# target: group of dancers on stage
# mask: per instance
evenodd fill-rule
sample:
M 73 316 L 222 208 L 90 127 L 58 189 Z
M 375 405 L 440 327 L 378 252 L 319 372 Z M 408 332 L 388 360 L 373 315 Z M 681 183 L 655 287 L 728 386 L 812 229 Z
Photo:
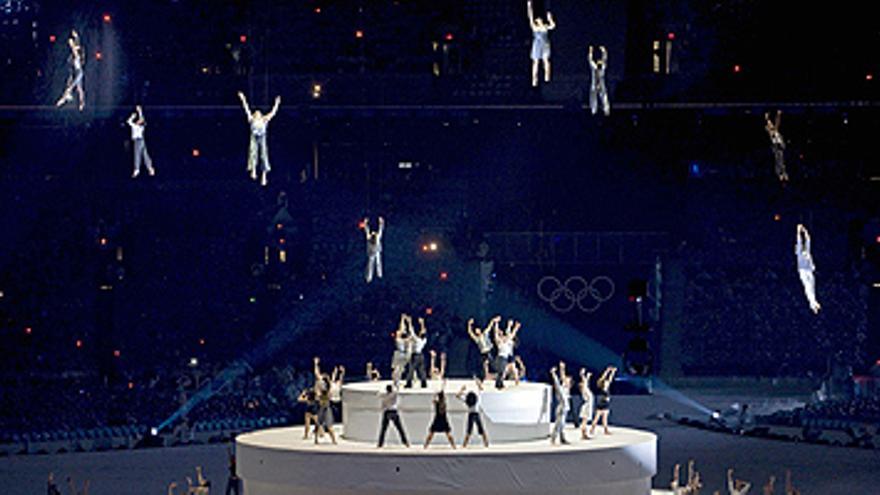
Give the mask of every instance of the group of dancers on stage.
M 422 388 L 428 388 L 428 380 L 441 382 L 440 389 L 433 398 L 434 415 L 424 447 L 428 447 L 435 434 L 443 433 L 454 449 L 455 444 L 447 414 L 446 381 L 446 354 L 441 352 L 438 366 L 436 351 L 430 350 L 430 372 L 426 371 L 424 352 L 427 344 L 427 329 L 424 318 L 418 318 L 419 330 L 414 329 L 412 317 L 403 313 L 397 329 L 393 334 L 394 346 L 391 363 L 391 382 L 378 394 L 383 411 L 377 447 L 383 447 L 388 426 L 394 424 L 403 445 L 410 446 L 398 409 L 401 382 L 406 373 L 404 388 L 412 388 L 417 377 Z M 484 382 L 494 380 L 496 389 L 503 390 L 505 379 L 512 378 L 516 386 L 525 378 L 525 366 L 521 358 L 513 355 L 516 337 L 522 323 L 509 319 L 505 330 L 500 329 L 501 315 L 491 319 L 483 330 L 474 326 L 474 319 L 468 321 L 468 334 L 478 347 L 481 357 L 481 376 L 474 376 L 475 389 L 468 391 L 465 385 L 453 396 L 468 407 L 467 422 L 462 447 L 467 447 L 474 428 L 481 437 L 485 446 L 489 447 L 489 440 L 481 416 L 481 399 L 484 388 Z M 338 443 L 333 428 L 335 417 L 341 417 L 341 392 L 346 368 L 337 365 L 330 374 L 321 371 L 320 358 L 314 357 L 314 386 L 303 390 L 297 401 L 306 405 L 304 439 L 313 433 L 315 444 L 326 433 L 334 444 Z M 599 397 L 596 401 L 590 386 L 591 373 L 581 368 L 579 388 L 583 403 L 579 411 L 581 438 L 585 440 L 593 436 L 600 421 L 605 434 L 611 434 L 607 424 L 610 410 L 610 387 L 617 372 L 617 367 L 608 366 L 595 382 Z M 565 362 L 561 362 L 550 370 L 556 406 L 554 426 L 550 443 L 570 444 L 564 434 L 565 423 L 571 409 L 573 378 L 567 374 Z M 370 362 L 366 362 L 366 378 L 371 381 L 381 381 L 381 372 Z M 490 372 L 490 364 L 494 364 L 494 372 Z

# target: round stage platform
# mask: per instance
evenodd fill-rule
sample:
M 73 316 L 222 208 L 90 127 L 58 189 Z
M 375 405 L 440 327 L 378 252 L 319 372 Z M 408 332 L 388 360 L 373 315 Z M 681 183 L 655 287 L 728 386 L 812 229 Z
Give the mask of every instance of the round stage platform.
M 485 448 L 477 437 L 466 450 L 438 442 L 427 450 L 415 444 L 410 449 L 399 445 L 376 448 L 375 441 L 359 442 L 343 439 L 333 446 L 326 435 L 319 446 L 312 440 L 303 440 L 303 426 L 262 430 L 236 437 L 237 470 L 248 495 L 444 495 L 517 494 L 568 495 L 646 495 L 651 493 L 651 479 L 656 472 L 656 437 L 653 433 L 612 426 L 612 436 L 601 435 L 589 440 L 580 440 L 580 431 L 570 427 L 565 431 L 571 445 L 552 446 L 549 440 L 504 443 Z M 460 446 L 463 423 L 453 422 L 453 433 Z M 402 413 L 405 427 L 415 435 L 406 415 Z
M 481 396 L 482 420 L 492 444 L 543 439 L 547 437 L 550 425 L 551 389 L 546 383 L 521 382 L 518 386 L 508 381 L 503 390 L 496 390 L 493 383 L 486 382 Z M 348 440 L 375 443 L 379 435 L 380 419 L 382 415 L 381 405 L 378 394 L 383 393 L 389 381 L 347 383 L 342 387 L 343 419 L 343 437 Z M 433 417 L 433 397 L 441 388 L 440 381 L 429 381 L 426 389 L 417 384 L 412 389 L 400 389 L 399 412 L 411 442 L 416 443 L 424 442 L 428 428 Z M 448 417 L 454 431 L 459 431 L 466 424 L 467 408 L 465 404 L 453 396 L 464 386 L 469 392 L 478 390 L 474 381 L 456 379 L 447 381 L 446 390 Z M 391 428 L 387 442 L 398 443 L 396 432 Z M 435 442 L 447 442 L 445 438 L 435 438 Z

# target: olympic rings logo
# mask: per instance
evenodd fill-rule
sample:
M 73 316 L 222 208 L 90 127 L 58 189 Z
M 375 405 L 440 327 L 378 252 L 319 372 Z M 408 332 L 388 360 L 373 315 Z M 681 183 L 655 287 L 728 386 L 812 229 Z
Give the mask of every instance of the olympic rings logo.
M 615 293 L 615 285 L 612 279 L 607 276 L 601 275 L 595 277 L 588 282 L 584 277 L 578 276 L 569 277 L 565 282 L 554 276 L 545 276 L 537 283 L 537 292 L 540 298 L 551 306 L 557 312 L 566 313 L 577 307 L 584 312 L 593 313 L 604 303 L 608 301 Z

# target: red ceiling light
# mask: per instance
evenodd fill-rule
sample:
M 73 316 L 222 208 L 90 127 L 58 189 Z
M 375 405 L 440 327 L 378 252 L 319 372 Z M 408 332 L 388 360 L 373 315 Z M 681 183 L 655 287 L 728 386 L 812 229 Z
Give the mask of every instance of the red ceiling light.
M 667 35 L 667 39 L 671 41 L 675 40 L 675 36 L 676 36 L 674 32 L 669 32 Z
M 121 355 L 121 354 L 120 350 L 117 349 L 113 351 L 113 355 L 115 358 L 119 358 Z
M 49 38 L 50 43 L 55 43 L 57 39 L 55 35 L 50 35 Z
M 239 39 L 240 43 L 247 43 L 248 37 L 245 35 L 240 35 Z
M 733 66 L 733 72 L 736 73 L 740 73 L 742 69 L 740 65 L 737 64 Z
M 447 41 L 452 41 L 454 38 L 452 33 L 446 33 L 444 39 Z
M 192 156 L 197 158 L 198 157 L 200 156 L 200 150 L 197 148 L 193 148 L 191 154 L 192 152 Z
M 103 22 L 106 24 L 107 24 L 111 23 L 112 19 L 111 15 L 108 13 L 104 13 L 102 17 Z
M 364 34 L 362 30 L 359 29 L 355 31 L 355 37 L 359 39 L 363 38 Z

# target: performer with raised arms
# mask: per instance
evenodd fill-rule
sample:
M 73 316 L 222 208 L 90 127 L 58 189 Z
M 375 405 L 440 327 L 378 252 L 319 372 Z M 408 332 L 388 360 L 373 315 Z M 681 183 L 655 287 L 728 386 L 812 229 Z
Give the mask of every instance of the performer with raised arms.
M 466 449 L 474 427 L 476 427 L 483 440 L 485 448 L 489 446 L 489 441 L 482 422 L 480 412 L 482 408 L 481 403 L 481 397 L 483 390 L 482 381 L 475 377 L 474 379 L 478 392 L 471 391 L 465 394 L 466 386 L 463 385 L 455 397 L 464 402 L 468 409 L 467 425 L 462 447 Z
M 409 368 L 405 388 L 412 388 L 412 384 L 414 376 L 417 372 L 422 388 L 427 388 L 427 377 L 424 351 L 427 341 L 427 330 L 425 324 L 424 318 L 419 317 L 420 330 L 416 333 L 412 326 L 412 319 L 409 320 L 409 329 L 411 349 L 411 354 L 409 360 Z
M 271 170 L 267 142 L 267 133 L 268 125 L 275 116 L 280 106 L 281 100 L 281 96 L 276 96 L 273 108 L 269 113 L 264 115 L 260 110 L 251 111 L 246 98 L 242 92 L 237 93 L 248 119 L 250 126 L 250 139 L 247 168 L 253 180 L 257 180 L 258 172 L 260 176 L 260 182 L 262 186 L 267 186 L 267 175 Z
M 591 45 L 588 52 L 588 61 L 591 71 L 591 83 L 589 96 L 590 102 L 591 113 L 595 115 L 597 111 L 599 102 L 601 102 L 603 114 L 606 116 L 610 115 L 610 104 L 605 79 L 605 75 L 607 67 L 607 49 L 603 46 L 599 46 L 600 58 L 595 60 L 594 55 L 594 47 Z
M 445 393 L 446 380 L 444 379 L 441 384 L 441 388 L 435 396 L 433 401 L 434 409 L 434 417 L 430 426 L 428 435 L 423 448 L 427 449 L 435 434 L 436 433 L 444 433 L 453 449 L 457 448 L 451 433 L 451 427 L 449 423 L 447 412 L 447 405 Z
M 152 165 L 152 161 L 147 150 L 144 137 L 144 132 L 146 124 L 141 106 L 137 104 L 136 111 L 128 118 L 127 123 L 131 130 L 134 154 L 134 166 L 132 178 L 136 178 L 140 173 L 141 164 L 144 164 L 150 177 L 156 174 Z
M 797 224 L 797 236 L 795 250 L 797 261 L 798 273 L 804 288 L 805 295 L 813 312 L 818 313 L 821 308 L 820 304 L 817 300 L 815 286 L 815 265 L 811 253 L 811 238 L 809 232 L 803 224 Z
M 610 436 L 611 432 L 608 428 L 608 416 L 610 412 L 610 405 L 611 399 L 610 392 L 610 388 L 617 370 L 615 366 L 608 366 L 603 372 L 597 380 L 597 387 L 599 395 L 596 405 L 596 412 L 591 427 L 589 435 L 593 436 L 596 427 L 601 418 L 605 434 Z
M 474 326 L 474 319 L 470 318 L 468 322 L 468 335 L 478 346 L 481 356 L 481 367 L 482 379 L 489 379 L 489 369 L 490 363 L 493 363 L 494 359 L 492 355 L 493 346 L 493 342 L 491 329 L 493 324 L 497 325 L 502 316 L 496 316 L 489 322 L 483 330 Z
M 533 39 L 530 56 L 532 63 L 532 86 L 537 88 L 539 79 L 539 62 L 543 62 L 544 74 L 544 82 L 550 82 L 551 76 L 551 66 L 550 62 L 551 50 L 549 35 L 549 31 L 555 29 L 556 25 L 551 12 L 547 11 L 547 23 L 540 17 L 535 17 L 534 14 L 531 0 L 527 1 L 527 11 L 530 27 L 533 33 Z
M 774 120 L 771 121 L 769 113 L 765 113 L 765 129 L 771 141 L 771 149 L 774 155 L 775 167 L 775 172 L 781 182 L 785 182 L 789 180 L 786 169 L 784 154 L 786 146 L 785 141 L 779 130 L 781 121 L 782 112 L 778 109 Z
M 85 105 L 84 82 L 84 71 L 85 55 L 79 35 L 76 30 L 72 30 L 68 42 L 71 53 L 68 59 L 70 66 L 70 71 L 64 92 L 57 102 L 55 106 L 60 107 L 74 99 L 73 92 L 76 91 L 78 102 L 78 108 L 81 112 Z
M 369 219 L 365 218 L 363 222 L 366 239 L 367 252 L 368 260 L 365 272 L 365 279 L 368 284 L 373 280 L 374 273 L 378 278 L 382 278 L 382 238 L 384 231 L 385 223 L 384 218 L 380 216 L 378 220 L 379 224 L 379 228 L 375 231 L 371 231 L 369 227 Z

